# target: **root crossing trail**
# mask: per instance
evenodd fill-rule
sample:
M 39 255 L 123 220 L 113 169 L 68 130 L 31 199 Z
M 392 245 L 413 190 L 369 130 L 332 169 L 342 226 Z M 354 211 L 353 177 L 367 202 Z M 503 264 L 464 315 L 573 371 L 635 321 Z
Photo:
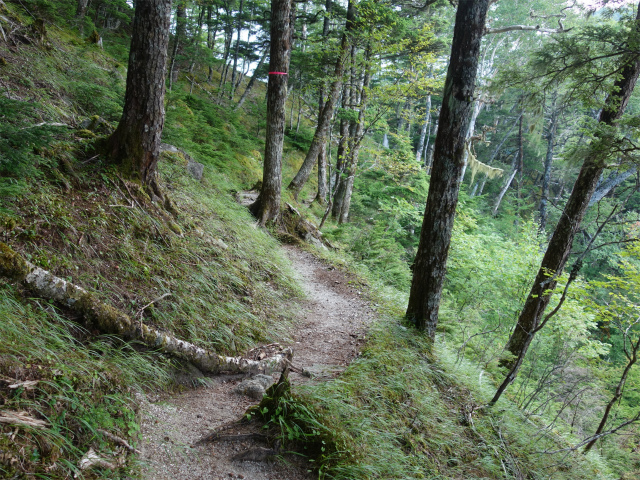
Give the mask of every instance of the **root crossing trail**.
M 250 405 L 256 404 L 257 400 L 233 392 L 243 376 L 217 376 L 207 379 L 208 385 L 165 398 L 144 400 L 142 408 L 142 425 L 141 460 L 143 464 L 143 478 L 150 480 L 172 479 L 195 480 L 241 479 L 252 480 L 300 480 L 317 478 L 308 472 L 309 464 L 295 455 L 284 456 L 288 463 L 278 460 L 271 462 L 233 461 L 234 456 L 249 449 L 266 446 L 254 440 L 235 442 L 219 441 L 193 446 L 197 441 L 216 428 L 237 421 Z M 303 368 L 312 373 L 313 379 L 292 373 L 290 377 L 293 384 L 320 381 L 337 376 L 357 354 L 359 345 L 363 342 L 366 328 L 375 315 L 367 303 L 361 299 L 359 291 L 342 272 L 320 261 L 307 252 L 291 247 L 284 247 L 307 297 L 296 330 L 293 362 L 295 366 Z M 234 430 L 227 433 L 246 433 L 251 430 Z

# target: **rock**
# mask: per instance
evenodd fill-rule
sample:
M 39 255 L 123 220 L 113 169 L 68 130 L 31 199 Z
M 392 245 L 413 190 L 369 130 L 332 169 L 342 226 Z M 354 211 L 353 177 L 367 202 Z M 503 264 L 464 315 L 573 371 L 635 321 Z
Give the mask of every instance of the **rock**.
M 327 249 L 327 248 L 320 239 L 319 239 L 310 232 L 304 236 L 304 241 L 313 245 L 318 248 Z
M 188 162 L 187 168 L 187 172 L 195 179 L 199 181 L 202 179 L 204 168 L 203 164 L 195 161 L 189 157 Z
M 234 391 L 239 394 L 245 395 L 258 400 L 262 399 L 265 392 L 268 387 L 275 383 L 272 377 L 267 375 L 259 374 L 251 378 L 243 381 L 235 387 Z
M 111 133 L 113 129 L 111 125 L 106 121 L 97 115 L 95 115 L 85 120 L 78 125 L 78 129 L 79 133 L 84 131 L 95 132 L 103 134 Z
M 164 143 L 161 143 L 160 150 L 163 152 L 167 151 L 168 152 L 173 153 L 177 153 L 179 152 L 178 148 L 172 145 Z
M 178 153 L 182 154 L 184 158 L 188 161 L 187 172 L 195 179 L 199 181 L 201 180 L 203 175 L 204 169 L 204 165 L 196 161 L 188 154 L 183 150 L 169 144 L 161 143 L 160 148 L 161 152 Z

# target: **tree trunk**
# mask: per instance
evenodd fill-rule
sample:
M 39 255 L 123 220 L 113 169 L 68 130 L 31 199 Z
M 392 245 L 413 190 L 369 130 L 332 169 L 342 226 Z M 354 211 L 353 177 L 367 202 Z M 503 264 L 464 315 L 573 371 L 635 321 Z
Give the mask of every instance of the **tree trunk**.
M 420 163 L 425 145 L 425 140 L 429 125 L 430 125 L 431 95 L 427 96 L 426 108 L 425 121 L 421 130 L 418 146 L 416 153 L 416 162 Z
M 279 214 L 281 195 L 281 169 L 285 122 L 285 103 L 287 95 L 287 85 L 291 48 L 291 18 L 292 0 L 272 0 L 271 17 L 271 30 L 269 76 L 267 91 L 267 116 L 266 139 L 262 189 L 257 199 L 249 208 L 261 226 L 276 219 Z
M 215 44 L 215 40 L 217 31 L 218 23 L 218 13 L 216 8 L 216 18 L 215 27 L 212 19 L 213 13 L 213 5 L 207 5 L 207 47 L 213 52 Z M 207 82 L 210 83 L 212 79 L 213 70 L 213 66 L 211 64 L 208 69 L 208 73 Z
M 512 164 L 512 172 L 505 182 L 497 198 L 492 211 L 492 216 L 496 216 L 500 205 L 503 198 L 509 188 L 519 169 L 518 155 L 515 155 Z
M 484 103 L 480 98 L 474 101 L 473 108 L 468 128 L 466 137 L 466 141 L 469 142 L 475 130 L 475 126 L 477 118 L 482 109 Z M 462 168 L 460 181 L 462 184 L 468 163 L 468 149 L 466 149 L 463 158 L 463 168 Z
M 110 158 L 119 165 L 125 175 L 157 190 L 155 180 L 165 114 L 164 106 L 165 80 L 171 9 L 171 0 L 150 0 L 146 2 L 138 2 L 134 19 L 130 52 L 123 114 L 116 130 L 107 141 L 107 151 Z
M 546 228 L 547 216 L 548 215 L 547 208 L 552 165 L 555 142 L 555 138 L 559 113 L 556 105 L 557 101 L 557 92 L 554 92 L 552 97 L 551 112 L 547 136 L 547 150 L 544 165 L 544 171 L 541 195 L 540 203 L 539 207 L 540 217 L 539 231 L 544 232 Z
M 466 136 L 472 111 L 480 46 L 485 25 L 485 17 L 490 0 L 459 0 L 458 5 L 450 61 L 446 78 L 435 146 L 434 163 L 419 245 L 414 265 L 414 271 L 406 316 L 416 323 L 417 328 L 426 332 L 431 339 L 435 338 L 439 308 L 460 184 L 460 177 L 464 164 Z
M 588 205 L 590 207 L 597 203 L 616 187 L 622 183 L 628 178 L 637 172 L 637 167 L 634 166 L 621 173 L 614 172 L 603 182 L 599 183 Z
M 425 168 L 427 174 L 431 174 L 431 170 L 433 162 L 435 142 L 428 146 L 426 153 Z M 437 134 L 439 123 L 439 117 L 435 121 L 433 131 Z
M 318 157 L 318 190 L 317 194 L 316 199 L 320 205 L 324 205 L 326 203 L 327 195 L 327 141 L 321 145 L 321 148 Z
M 338 99 L 342 85 L 343 77 L 349 50 L 349 36 L 354 27 L 355 13 L 355 7 L 352 1 L 349 0 L 347 11 L 347 17 L 345 29 L 342 37 L 340 49 L 334 72 L 334 80 L 331 85 L 330 91 L 319 119 L 313 139 L 301 168 L 287 188 L 293 192 L 295 199 L 308 179 L 316 161 L 322 143 L 326 142 L 326 138 L 333 115 L 334 109 Z
M 492 216 L 496 216 L 500 205 L 503 198 L 510 186 L 517 173 L 521 170 L 523 163 L 523 115 L 521 115 L 519 120 L 518 153 L 516 154 L 512 163 L 512 173 L 505 182 L 497 198 L 492 211 Z
M 487 165 L 491 165 L 501 149 L 504 144 L 511 134 L 515 126 L 519 124 L 520 118 L 524 112 L 521 112 L 517 119 L 511 126 L 498 145 L 497 145 L 492 154 L 486 163 Z M 477 196 L 482 195 L 482 193 L 486 184 L 488 178 L 486 174 L 480 186 L 479 191 L 477 191 Z M 473 194 L 470 196 L 474 196 Z
M 359 110 L 358 119 L 353 133 L 351 137 L 351 142 L 349 154 L 349 164 L 343 198 L 341 202 L 341 208 L 338 221 L 340 225 L 347 222 L 349 213 L 352 194 L 358 164 L 360 147 L 364 138 L 364 127 L 368 96 L 368 92 L 371 76 L 370 56 L 372 51 L 368 45 L 365 55 L 365 71 L 364 76 L 360 90 L 359 101 Z
M 88 0 L 78 0 L 77 5 L 76 14 L 76 18 L 80 20 L 83 20 L 86 14 L 86 12 L 88 4 Z
M 79 314 L 89 323 L 103 333 L 121 336 L 126 340 L 137 340 L 149 347 L 190 362 L 204 372 L 212 373 L 229 372 L 233 373 L 268 372 L 278 371 L 289 364 L 292 354 L 291 349 L 286 349 L 280 354 L 262 361 L 249 360 L 242 357 L 226 357 L 206 350 L 193 344 L 176 338 L 165 332 L 161 332 L 133 319 L 126 314 L 103 302 L 94 294 L 30 263 L 4 244 L 0 242 L 0 276 L 5 277 L 15 282 L 19 282 L 37 296 L 57 302 Z
M 542 317 L 569 256 L 574 238 L 583 218 L 598 181 L 605 167 L 605 161 L 608 151 L 595 140 L 594 145 L 588 152 L 571 194 L 552 236 L 533 285 L 520 314 L 514 330 L 505 348 L 512 356 L 500 363 L 510 369 L 490 403 L 495 404 L 506 388 L 516 377 L 530 344 L 541 324 Z M 599 117 L 599 123 L 613 127 L 622 116 L 634 89 L 640 70 L 640 57 L 626 57 L 618 79 L 607 98 Z M 640 7 L 637 13 L 636 21 L 640 21 Z
M 252 77 L 251 78 L 240 99 L 234 110 L 237 110 L 241 108 L 247 97 L 251 91 L 255 83 L 257 77 L 256 73 L 257 74 L 262 66 L 267 56 L 268 50 L 269 52 L 269 47 L 265 47 L 263 51 L 262 55 Z
M 228 61 L 230 53 L 233 33 L 232 17 L 229 2 L 225 2 L 226 18 L 226 23 L 224 27 L 225 37 L 223 59 L 220 82 L 219 83 L 219 90 L 218 95 L 221 99 L 223 95 L 223 89 L 226 84 L 229 66 Z
M 230 95 L 230 99 L 233 99 L 235 92 L 235 86 L 237 71 L 237 66 L 239 54 L 240 43 L 240 39 L 242 27 L 242 19 L 244 0 L 240 0 L 240 2 L 237 20 L 237 37 L 234 51 L 233 64 L 231 83 L 232 85 Z
M 583 453 L 588 453 L 600 437 L 603 432 L 613 408 L 622 396 L 629 373 L 631 369 L 638 360 L 638 353 L 640 349 L 640 338 L 634 344 L 634 342 L 625 338 L 625 346 L 624 350 L 628 360 L 616 388 L 613 396 L 606 406 L 600 422 L 595 432 L 591 441 L 586 444 Z M 628 351 L 627 342 L 631 348 L 631 352 Z
M 173 83 L 176 79 L 178 72 L 175 68 L 176 59 L 178 55 L 182 40 L 186 30 L 186 3 L 182 1 L 177 5 L 176 12 L 176 29 L 170 63 L 169 72 L 169 90 L 171 93 Z

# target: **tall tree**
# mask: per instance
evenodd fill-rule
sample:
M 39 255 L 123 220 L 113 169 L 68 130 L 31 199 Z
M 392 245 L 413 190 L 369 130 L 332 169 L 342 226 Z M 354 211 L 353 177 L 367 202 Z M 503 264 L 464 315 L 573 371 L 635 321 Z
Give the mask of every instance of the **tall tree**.
M 269 74 L 267 93 L 267 119 L 266 138 L 262 188 L 256 201 L 249 207 L 251 212 L 262 226 L 278 217 L 281 197 L 281 176 L 282 152 L 284 140 L 285 116 L 285 103 L 287 95 L 287 81 L 291 50 L 291 24 L 292 0 L 272 0 L 271 11 L 271 32 Z
M 296 198 L 308 179 L 314 166 L 323 143 L 325 143 L 335 106 L 339 97 L 342 85 L 344 72 L 349 56 L 349 50 L 350 35 L 354 27 L 355 15 L 355 7 L 352 1 L 350 0 L 348 4 L 345 30 L 343 34 L 334 72 L 334 77 L 331 87 L 319 118 L 314 136 L 304 161 L 298 172 L 288 186 Z
M 107 152 L 111 159 L 119 164 L 123 173 L 160 193 L 155 179 L 165 115 L 164 103 L 165 87 L 165 79 L 171 10 L 171 0 L 150 0 L 137 2 L 133 26 L 123 114 L 116 130 L 107 141 Z
M 466 148 L 466 136 L 472 111 L 480 46 L 485 25 L 486 14 L 490 0 L 460 0 L 458 5 L 450 61 L 446 78 L 435 146 L 433 167 L 420 239 L 414 266 L 414 271 L 406 316 L 416 323 L 417 328 L 425 331 L 433 340 L 438 320 L 438 314 L 460 184 Z
M 496 403 L 507 387 L 516 377 L 531 342 L 538 331 L 546 324 L 558 307 L 543 319 L 544 312 L 550 301 L 560 275 L 568 259 L 575 235 L 579 228 L 592 196 L 606 166 L 606 161 L 614 140 L 611 135 L 611 130 L 621 118 L 632 94 L 640 72 L 640 60 L 637 37 L 640 32 L 640 5 L 636 17 L 636 26 L 631 31 L 619 69 L 619 75 L 606 99 L 598 120 L 599 126 L 587 152 L 577 180 L 552 236 L 529 294 L 505 349 L 512 357 L 502 361 L 502 365 L 508 367 L 508 372 L 490 403 Z

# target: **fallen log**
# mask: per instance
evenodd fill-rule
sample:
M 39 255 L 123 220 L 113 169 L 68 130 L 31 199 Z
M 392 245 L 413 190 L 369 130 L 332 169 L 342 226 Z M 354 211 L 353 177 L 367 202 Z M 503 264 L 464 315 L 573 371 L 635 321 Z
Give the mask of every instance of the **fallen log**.
M 53 300 L 78 313 L 89 323 L 103 333 L 119 335 L 126 340 L 137 340 L 149 347 L 190 362 L 202 371 L 208 373 L 270 373 L 281 370 L 290 363 L 293 353 L 292 348 L 284 348 L 278 353 L 271 357 L 258 360 L 253 360 L 242 357 L 229 357 L 217 354 L 136 321 L 125 313 L 103 302 L 94 294 L 82 288 L 30 263 L 4 243 L 0 243 L 0 276 L 21 284 L 39 297 Z

